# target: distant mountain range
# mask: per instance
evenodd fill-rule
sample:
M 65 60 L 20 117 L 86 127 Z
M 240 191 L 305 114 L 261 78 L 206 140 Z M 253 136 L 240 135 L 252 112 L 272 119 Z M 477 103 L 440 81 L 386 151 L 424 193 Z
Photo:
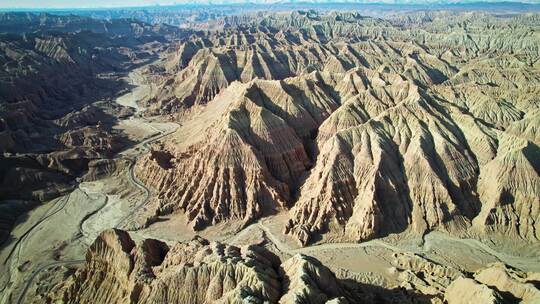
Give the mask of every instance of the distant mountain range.
M 531 6 L 535 7 L 540 5 L 540 0 L 509 0 L 505 1 L 481 0 L 452 0 L 448 1 L 442 0 L 336 0 L 234 0 L 187 0 L 165 1 L 148 1 L 148 5 L 144 5 L 145 1 L 130 1 L 132 0 L 113 2 L 97 0 L 85 5 L 78 4 L 74 2 L 70 6 L 64 7 L 52 4 L 42 4 L 30 6 L 23 3 L 11 4 L 7 6 L 0 3 L 0 11 L 26 11 L 31 10 L 35 11 L 54 10 L 72 10 L 117 9 L 156 8 L 187 7 L 200 6 L 226 6 L 249 5 L 367 5 L 381 5 L 434 6 L 438 7 L 467 5 L 480 7 L 491 6 L 523 9 Z
M 506 1 L 478 0 L 453 0 L 449 1 L 439 0 L 341 0 L 337 1 L 331 0 L 230 0 L 187 0 L 183 1 L 176 1 L 176 4 L 220 4 L 218 5 L 227 4 L 295 4 L 308 3 L 317 4 L 340 3 L 369 4 L 440 4 L 444 5 L 451 4 L 489 3 L 516 3 L 539 4 L 539 0 L 510 0 Z

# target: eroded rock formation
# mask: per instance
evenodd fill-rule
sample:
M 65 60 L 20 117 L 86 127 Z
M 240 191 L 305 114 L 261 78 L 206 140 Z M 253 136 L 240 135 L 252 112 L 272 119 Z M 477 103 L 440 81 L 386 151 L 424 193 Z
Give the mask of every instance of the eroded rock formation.
M 471 274 L 430 261 L 420 256 L 400 253 L 395 255 L 394 265 L 402 286 L 393 290 L 361 284 L 348 280 L 339 280 L 332 271 L 313 257 L 297 254 L 283 261 L 265 248 L 255 245 L 236 247 L 196 237 L 190 241 L 167 244 L 157 240 L 145 239 L 136 245 L 128 233 L 120 230 L 105 230 L 88 249 L 85 265 L 46 294 L 35 299 L 36 303 L 147 303 L 278 303 L 282 304 L 297 303 L 315 304 L 342 303 L 442 303 L 443 299 L 449 303 L 472 303 L 477 300 L 486 303 L 505 303 L 522 300 L 524 304 L 538 302 L 539 291 L 534 284 L 538 278 L 538 273 L 525 273 L 509 268 L 502 264 L 492 264 Z
M 540 182 L 538 157 L 537 120 L 539 71 L 536 62 L 540 51 L 531 41 L 538 41 L 536 19 L 527 19 L 522 27 L 513 27 L 521 17 L 502 19 L 490 16 L 434 14 L 429 21 L 379 20 L 352 14 L 294 14 L 287 16 L 268 16 L 239 19 L 230 28 L 192 36 L 164 61 L 161 88 L 147 103 L 161 113 L 190 113 L 179 116 L 181 122 L 200 129 L 198 137 L 185 129 L 179 129 L 179 140 L 162 146 L 172 157 L 166 168 L 147 158 L 138 164 L 138 177 L 159 191 L 161 214 L 176 211 L 186 212 L 192 226 L 198 230 L 221 221 L 238 220 L 247 223 L 272 212 L 290 208 L 290 219 L 284 230 L 306 245 L 314 234 L 322 234 L 327 240 L 360 241 L 409 230 L 419 234 L 435 229 L 516 236 L 525 241 L 538 241 Z M 408 30 L 412 23 L 421 28 L 423 33 Z M 249 31 L 256 26 L 260 31 Z
M 496 263 L 478 271 L 473 276 L 473 278 L 460 278 L 454 281 L 447 289 L 445 295 L 445 299 L 449 304 L 456 303 L 469 303 L 482 301 L 482 303 L 507 303 L 511 302 L 530 303 L 537 303 L 540 299 L 540 291 L 534 284 L 538 274 L 524 273 L 510 268 L 500 263 Z
M 88 249 L 85 266 L 56 288 L 42 300 L 48 303 L 60 300 L 65 303 L 236 303 L 324 303 L 332 298 L 340 299 L 346 296 L 346 292 L 333 273 L 314 259 L 299 255 L 292 258 L 281 266 L 279 258 L 264 248 L 253 245 L 240 248 L 196 238 L 188 242 L 169 245 L 156 240 L 146 239 L 136 246 L 127 232 L 119 230 L 107 230 L 102 233 Z

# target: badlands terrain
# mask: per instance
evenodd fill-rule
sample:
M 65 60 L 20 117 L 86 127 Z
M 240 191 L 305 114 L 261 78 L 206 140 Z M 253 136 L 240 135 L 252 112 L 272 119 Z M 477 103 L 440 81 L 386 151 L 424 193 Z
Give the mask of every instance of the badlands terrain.
M 444 10 L 386 11 L 380 19 L 353 11 L 294 9 L 265 12 L 247 8 L 242 12 L 195 9 L 164 12 L 157 9 L 66 14 L 0 13 L 0 183 L 0 303 L 540 303 L 540 14 Z

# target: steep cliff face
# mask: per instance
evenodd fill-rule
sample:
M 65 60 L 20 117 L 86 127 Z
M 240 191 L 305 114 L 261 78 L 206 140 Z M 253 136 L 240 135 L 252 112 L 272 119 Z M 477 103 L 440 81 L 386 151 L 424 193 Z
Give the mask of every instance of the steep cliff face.
M 89 270 L 78 272 L 71 283 L 66 284 L 65 289 L 61 291 L 61 297 L 64 302 L 73 303 L 91 303 L 90 297 L 98 302 L 118 302 L 126 301 L 130 296 L 130 287 L 129 276 L 133 269 L 135 264 L 129 252 L 136 246 L 127 233 L 120 231 L 110 230 L 102 233 L 90 247 L 87 252 L 86 259 Z M 91 277 L 100 278 L 97 280 L 90 280 Z
M 450 221 L 459 226 L 474 219 L 479 226 L 486 226 L 486 230 L 497 231 L 503 234 L 518 235 L 524 239 L 533 240 L 537 239 L 539 166 L 536 162 L 538 146 L 520 133 L 518 137 L 492 127 L 471 115 L 461 113 L 451 105 L 440 102 L 420 92 L 375 116 L 364 113 L 352 112 L 343 106 L 330 117 L 320 129 L 340 130 L 340 122 L 357 122 L 327 140 L 324 132 L 319 133 L 322 137 L 318 142 L 321 147 L 317 162 L 302 189 L 302 194 L 292 211 L 292 220 L 287 228 L 305 244 L 308 240 L 309 231 L 331 231 L 338 235 L 344 232 L 345 239 L 360 240 L 391 232 L 399 232 L 409 227 L 418 232 L 446 226 Z M 365 109 L 365 105 L 355 106 L 349 101 L 350 106 Z M 527 124 L 520 120 L 519 125 Z M 338 126 L 329 127 L 331 123 Z
M 125 302 L 138 303 L 206 303 L 219 302 L 228 303 L 244 299 L 275 302 L 279 296 L 279 286 L 274 285 L 277 277 L 273 267 L 275 262 L 272 256 L 268 256 L 259 250 L 247 248 L 242 249 L 209 242 L 203 239 L 195 239 L 187 243 L 178 243 L 170 247 L 163 243 L 155 240 L 145 240 L 136 247 L 127 233 L 117 230 L 109 230 L 102 233 L 89 249 L 85 267 L 58 288 L 52 298 L 58 297 L 67 303 L 103 303 L 108 302 L 121 303 Z

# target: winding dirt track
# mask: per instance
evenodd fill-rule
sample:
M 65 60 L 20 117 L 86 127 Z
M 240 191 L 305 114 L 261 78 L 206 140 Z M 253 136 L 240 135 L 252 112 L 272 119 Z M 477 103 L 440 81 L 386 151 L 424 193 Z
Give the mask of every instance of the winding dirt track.
M 144 199 L 129 213 L 120 220 L 115 226 L 116 229 L 123 224 L 126 220 L 134 214 L 146 204 L 150 198 L 151 190 L 144 185 L 135 175 L 134 170 L 137 158 L 146 153 L 150 151 L 149 145 L 151 142 L 156 141 L 175 132 L 178 127 L 177 127 L 167 132 L 162 132 L 162 133 L 144 141 L 141 144 L 144 149 L 135 159 L 127 159 L 131 162 L 128 177 L 129 181 L 134 185 L 144 191 Z

